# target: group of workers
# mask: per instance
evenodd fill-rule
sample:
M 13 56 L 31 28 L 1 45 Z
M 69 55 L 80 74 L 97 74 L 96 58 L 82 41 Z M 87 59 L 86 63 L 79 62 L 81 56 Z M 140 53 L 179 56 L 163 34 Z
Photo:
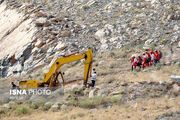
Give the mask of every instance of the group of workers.
M 156 65 L 159 61 L 161 57 L 161 52 L 157 50 L 155 50 L 155 53 L 152 49 L 149 53 L 149 50 L 146 50 L 143 54 L 142 58 L 140 54 L 137 55 L 139 56 L 133 55 L 131 59 L 132 68 L 131 68 L 133 72 L 134 68 L 135 70 L 137 66 L 141 69 L 141 68 L 145 69 L 143 68 L 153 65 L 153 64 Z

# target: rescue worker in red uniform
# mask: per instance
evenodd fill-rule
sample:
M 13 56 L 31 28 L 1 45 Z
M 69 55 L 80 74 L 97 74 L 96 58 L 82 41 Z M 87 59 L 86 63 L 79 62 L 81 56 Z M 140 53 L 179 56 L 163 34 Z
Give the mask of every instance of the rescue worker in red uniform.
M 155 57 L 155 54 L 153 50 L 151 50 L 150 54 L 151 52 L 151 60 L 150 65 L 152 65 L 154 61 Z
M 143 60 L 141 56 L 139 55 L 138 54 L 138 58 L 137 67 L 138 65 L 141 70 L 142 60 L 143 62 Z
M 148 62 L 147 57 L 148 59 L 147 54 L 143 53 L 143 59 L 142 66 L 143 64 L 143 69 L 148 66 Z
M 136 70 L 137 63 L 137 59 L 134 55 L 131 60 L 132 66 L 132 72 L 135 68 Z
M 160 55 L 158 51 L 156 49 L 155 51 L 155 61 L 154 59 L 155 63 L 156 66 L 157 62 L 159 62 L 159 59 Z
M 148 66 L 150 65 L 151 59 L 151 55 L 147 50 L 146 52 L 147 56 Z

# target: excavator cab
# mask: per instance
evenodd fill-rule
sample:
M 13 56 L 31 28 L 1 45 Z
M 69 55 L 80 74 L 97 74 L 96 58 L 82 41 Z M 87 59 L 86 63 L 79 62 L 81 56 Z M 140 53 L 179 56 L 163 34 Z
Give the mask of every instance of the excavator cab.
M 39 80 L 34 80 L 20 81 L 19 83 L 19 87 L 25 89 L 31 89 L 39 87 L 47 87 L 51 88 L 52 87 L 56 87 L 60 86 L 60 81 L 58 80 L 58 76 L 60 75 L 62 79 L 63 85 L 69 83 L 64 80 L 64 72 L 60 71 L 59 72 L 60 67 L 64 65 L 65 64 L 76 61 L 83 59 L 85 59 L 84 76 L 84 83 L 85 87 L 88 81 L 88 78 L 91 73 L 92 67 L 92 63 L 93 55 L 92 50 L 90 47 L 88 50 L 82 53 L 78 52 L 75 52 L 68 55 L 65 55 L 57 59 L 56 60 L 51 67 L 49 71 L 49 72 L 44 74 L 44 80 L 42 80 L 42 82 L 37 81 Z

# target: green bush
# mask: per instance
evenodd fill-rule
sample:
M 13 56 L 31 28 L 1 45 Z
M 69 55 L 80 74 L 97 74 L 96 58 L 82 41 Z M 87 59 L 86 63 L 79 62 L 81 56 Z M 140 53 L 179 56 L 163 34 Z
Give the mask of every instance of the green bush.
M 0 115 L 3 114 L 5 114 L 5 110 L 1 109 L 0 110 Z
M 121 95 L 116 95 L 111 97 L 111 101 L 114 103 L 119 103 L 122 97 Z
M 105 97 L 99 96 L 95 96 L 92 98 L 86 98 L 81 101 L 80 100 L 79 106 L 83 108 L 94 108 L 99 105 L 104 104 L 108 102 L 108 99 Z
M 44 104 L 46 105 L 42 106 L 42 110 L 44 111 L 48 111 L 51 107 L 51 104 Z
M 30 106 L 30 108 L 34 109 L 38 109 L 38 105 L 32 103 Z
M 28 112 L 28 108 L 25 106 L 19 106 L 16 110 L 16 114 L 20 115 L 23 114 L 27 114 Z

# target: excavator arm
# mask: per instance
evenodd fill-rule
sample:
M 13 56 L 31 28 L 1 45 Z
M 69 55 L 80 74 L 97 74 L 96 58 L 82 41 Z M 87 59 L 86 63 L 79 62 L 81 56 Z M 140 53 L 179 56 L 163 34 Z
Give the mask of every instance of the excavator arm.
M 92 60 L 93 56 L 92 49 L 89 49 L 85 52 L 81 54 L 79 54 L 78 53 L 80 52 L 77 52 L 67 55 L 61 57 L 56 60 L 51 67 L 49 71 L 49 72 L 44 74 L 44 79 L 41 83 L 36 80 L 21 81 L 19 84 L 21 86 L 25 86 L 26 89 L 31 88 L 40 87 L 44 87 L 45 85 L 49 87 L 56 87 L 60 85 L 59 81 L 57 80 L 59 75 L 61 75 L 63 82 L 64 86 L 66 83 L 64 79 L 63 74 L 61 71 L 59 73 L 58 71 L 62 65 L 63 66 L 65 64 L 76 61 L 83 59 L 85 59 L 84 76 L 84 85 L 86 85 L 88 80 L 89 74 L 91 74 L 92 66 Z M 77 56 L 74 54 L 78 54 Z

